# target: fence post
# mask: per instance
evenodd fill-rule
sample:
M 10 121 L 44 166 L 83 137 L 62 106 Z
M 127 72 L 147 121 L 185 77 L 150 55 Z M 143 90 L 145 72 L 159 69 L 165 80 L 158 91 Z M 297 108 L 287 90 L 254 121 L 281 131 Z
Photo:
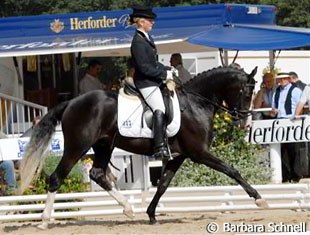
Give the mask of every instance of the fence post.
M 279 143 L 272 143 L 274 144 L 270 144 L 270 164 L 272 171 L 272 175 L 271 179 L 272 183 L 282 183 L 282 171 L 281 152 L 281 144 Z

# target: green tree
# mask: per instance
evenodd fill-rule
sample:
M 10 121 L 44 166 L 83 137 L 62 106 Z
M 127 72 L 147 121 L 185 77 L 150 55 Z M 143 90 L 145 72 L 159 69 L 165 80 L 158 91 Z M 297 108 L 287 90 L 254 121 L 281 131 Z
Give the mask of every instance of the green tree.
M 309 28 L 310 26 L 310 0 L 298 0 L 300 1 L 292 0 L 259 0 L 260 4 L 266 4 L 275 5 L 277 8 L 277 24 L 286 26 L 297 27 L 302 27 Z
M 124 0 L 115 1 L 109 0 L 78 0 L 74 1 L 58 0 L 2 0 L 0 3 L 0 13 L 2 17 L 13 16 L 35 15 L 77 12 L 99 11 L 110 10 L 127 9 L 136 4 L 139 5 L 150 4 L 154 7 L 174 6 L 185 5 L 196 5 L 214 3 L 229 3 L 252 4 L 265 4 L 274 5 L 278 8 L 277 15 L 277 22 L 279 25 L 299 27 L 310 27 L 310 0 L 298 0 L 300 1 L 292 0 L 170 0 L 157 0 L 153 1 L 139 0 L 132 0 L 134 1 Z
M 43 13 L 47 11 L 50 7 L 50 2 L 52 1 L 44 0 L 20 0 L 16 1 L 12 0 L 2 0 L 0 4 L 0 13 L 2 17 L 15 16 L 36 15 L 42 14 Z

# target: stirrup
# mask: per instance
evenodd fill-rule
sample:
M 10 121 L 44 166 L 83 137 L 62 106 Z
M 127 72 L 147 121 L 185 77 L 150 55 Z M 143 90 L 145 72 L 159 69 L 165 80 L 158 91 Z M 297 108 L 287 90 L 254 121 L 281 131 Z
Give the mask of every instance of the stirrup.
M 158 159 L 156 158 L 163 160 L 170 160 L 173 158 L 170 155 L 168 148 L 166 146 L 162 146 L 158 148 L 157 148 L 154 154 L 155 158 Z

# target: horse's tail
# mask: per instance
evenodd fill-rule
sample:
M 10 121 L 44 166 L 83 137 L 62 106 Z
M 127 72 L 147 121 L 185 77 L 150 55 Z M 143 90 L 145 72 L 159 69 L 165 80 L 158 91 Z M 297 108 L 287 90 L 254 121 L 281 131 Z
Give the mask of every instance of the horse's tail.
M 20 168 L 20 183 L 19 192 L 21 195 L 31 182 L 35 175 L 37 176 L 40 172 L 42 168 L 45 159 L 47 147 L 48 147 L 51 139 L 56 128 L 57 124 L 61 119 L 64 112 L 69 103 L 68 101 L 60 104 L 50 110 L 34 128 L 29 142 L 26 147 L 25 152 L 21 161 Z

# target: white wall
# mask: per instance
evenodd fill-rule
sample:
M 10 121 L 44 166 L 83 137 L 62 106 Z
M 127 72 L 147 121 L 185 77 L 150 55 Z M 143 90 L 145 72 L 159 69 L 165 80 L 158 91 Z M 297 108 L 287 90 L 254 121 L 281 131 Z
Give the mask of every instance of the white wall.
M 0 58 L 0 93 L 3 93 L 12 96 L 18 97 L 19 91 L 17 74 L 14 65 L 13 59 L 11 58 Z

